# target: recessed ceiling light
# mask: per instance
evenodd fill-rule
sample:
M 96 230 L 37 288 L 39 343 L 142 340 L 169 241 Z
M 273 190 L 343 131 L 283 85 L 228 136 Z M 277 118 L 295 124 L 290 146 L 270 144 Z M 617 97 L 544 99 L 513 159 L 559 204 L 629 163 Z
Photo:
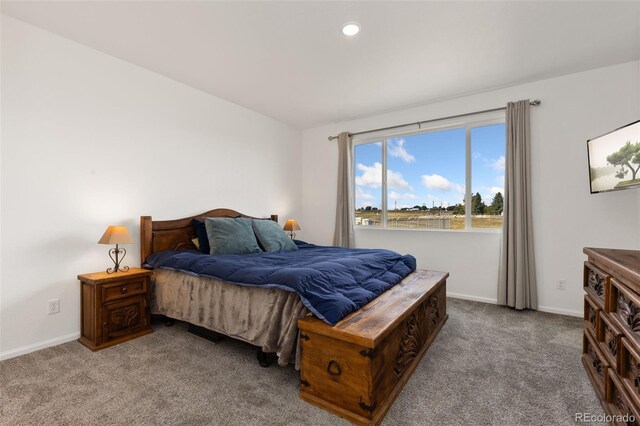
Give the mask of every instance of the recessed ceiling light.
M 348 22 L 343 25 L 342 29 L 342 33 L 346 36 L 354 36 L 359 33 L 360 29 L 360 25 L 356 22 Z

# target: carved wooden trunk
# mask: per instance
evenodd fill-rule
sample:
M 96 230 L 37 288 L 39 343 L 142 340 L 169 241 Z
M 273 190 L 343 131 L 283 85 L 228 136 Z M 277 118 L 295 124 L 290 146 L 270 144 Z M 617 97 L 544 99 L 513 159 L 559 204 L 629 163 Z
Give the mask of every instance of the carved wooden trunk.
M 374 425 L 379 424 L 426 352 L 447 319 L 446 308 L 446 273 L 430 271 L 417 271 L 358 311 L 348 316 L 333 327 L 313 317 L 309 317 L 299 320 L 301 350 L 300 397 L 304 400 L 341 416 L 357 424 Z

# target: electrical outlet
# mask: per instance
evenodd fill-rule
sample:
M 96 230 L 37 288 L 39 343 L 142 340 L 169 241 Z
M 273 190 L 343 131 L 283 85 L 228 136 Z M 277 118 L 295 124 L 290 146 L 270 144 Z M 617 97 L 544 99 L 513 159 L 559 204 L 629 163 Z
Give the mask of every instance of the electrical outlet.
M 566 280 L 558 280 L 557 283 L 556 288 L 559 290 L 566 290 Z
M 60 312 L 60 301 L 59 299 L 56 299 L 48 301 L 48 313 L 49 315 L 54 314 L 56 314 Z

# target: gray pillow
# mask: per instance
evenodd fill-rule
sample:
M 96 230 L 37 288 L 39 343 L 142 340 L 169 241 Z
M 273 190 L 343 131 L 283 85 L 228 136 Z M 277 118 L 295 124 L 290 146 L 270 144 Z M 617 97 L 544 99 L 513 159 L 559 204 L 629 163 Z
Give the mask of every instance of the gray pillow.
M 297 250 L 298 248 L 295 244 L 280 227 L 277 222 L 270 220 L 258 220 L 254 219 L 252 222 L 253 230 L 263 248 L 267 252 L 288 251 Z
M 210 247 L 210 255 L 231 254 L 242 254 L 257 253 L 262 251 L 258 245 L 257 241 L 252 228 L 251 219 L 243 218 L 207 218 L 205 220 L 205 225 Z

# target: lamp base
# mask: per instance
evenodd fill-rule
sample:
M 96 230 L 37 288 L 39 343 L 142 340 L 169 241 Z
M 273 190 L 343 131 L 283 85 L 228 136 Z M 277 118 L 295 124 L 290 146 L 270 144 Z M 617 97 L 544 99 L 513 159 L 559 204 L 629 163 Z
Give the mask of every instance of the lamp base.
M 118 244 L 116 244 L 116 249 L 110 249 L 108 253 L 110 258 L 114 263 L 114 268 L 109 268 L 105 271 L 109 274 L 115 273 L 120 271 L 125 272 L 129 270 L 129 266 L 120 266 L 121 261 L 126 255 L 126 249 L 119 249 Z M 119 256 L 121 253 L 123 257 L 119 258 Z

